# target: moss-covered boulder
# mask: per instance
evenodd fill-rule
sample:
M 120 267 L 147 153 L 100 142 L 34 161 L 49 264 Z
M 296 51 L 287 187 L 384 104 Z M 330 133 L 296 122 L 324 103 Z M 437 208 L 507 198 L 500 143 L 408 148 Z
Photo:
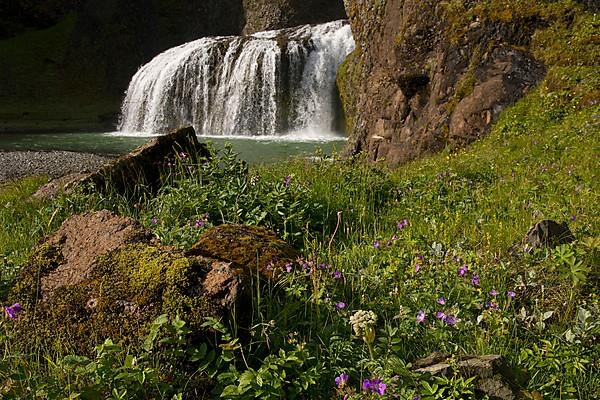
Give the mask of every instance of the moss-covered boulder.
M 218 226 L 206 231 L 188 253 L 190 255 L 196 255 L 229 261 L 235 267 L 241 269 L 245 275 L 255 275 L 258 271 L 263 278 L 272 279 L 278 275 L 284 268 L 286 264 L 294 262 L 300 255 L 291 245 L 280 239 L 272 232 L 264 228 L 255 226 L 227 225 Z
M 297 257 L 296 251 L 264 228 L 229 225 L 220 226 L 208 230 L 193 250 L 186 254 L 175 249 L 162 247 L 152 234 L 132 219 L 118 216 L 105 210 L 71 217 L 51 236 L 33 251 L 10 295 L 10 299 L 23 305 L 16 328 L 19 337 L 18 344 L 25 350 L 41 348 L 85 354 L 91 352 L 94 346 L 108 338 L 136 346 L 148 331 L 153 321 L 161 314 L 178 315 L 187 322 L 193 333 L 191 340 L 203 339 L 204 331 L 201 326 L 207 317 L 226 319 L 235 315 L 237 327 L 244 328 L 250 317 L 246 309 L 251 303 L 249 286 L 251 272 L 260 267 L 264 277 L 272 278 L 275 272 Z

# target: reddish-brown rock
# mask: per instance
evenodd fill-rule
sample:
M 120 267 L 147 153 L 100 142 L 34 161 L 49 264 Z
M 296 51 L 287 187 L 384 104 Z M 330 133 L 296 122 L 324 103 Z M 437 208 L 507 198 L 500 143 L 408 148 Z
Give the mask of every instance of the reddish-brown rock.
M 341 67 L 338 76 L 338 85 L 347 117 L 351 137 L 349 149 L 350 154 L 366 150 L 372 160 L 383 159 L 394 165 L 449 147 L 462 146 L 484 136 L 503 109 L 518 99 L 544 76 L 544 67 L 523 50 L 533 34 L 537 21 L 523 18 L 507 22 L 491 20 L 461 21 L 460 11 L 454 11 L 457 15 L 448 15 L 441 1 L 385 0 L 373 3 L 360 0 L 346 0 L 345 4 L 358 48 Z M 471 7 L 479 1 L 465 2 L 465 7 Z

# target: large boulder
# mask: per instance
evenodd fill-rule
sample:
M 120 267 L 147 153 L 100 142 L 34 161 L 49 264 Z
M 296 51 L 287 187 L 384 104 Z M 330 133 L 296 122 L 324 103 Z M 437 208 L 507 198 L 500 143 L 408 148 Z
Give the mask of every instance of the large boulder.
M 105 189 L 122 193 L 130 193 L 134 191 L 137 185 L 141 185 L 152 190 L 158 188 L 162 182 L 162 178 L 166 175 L 171 175 L 173 171 L 185 173 L 185 171 L 177 171 L 178 163 L 196 163 L 210 157 L 210 153 L 205 144 L 199 144 L 194 127 L 187 127 L 175 131 L 167 135 L 159 136 L 129 153 L 105 165 L 98 171 L 83 179 L 82 184 L 92 183 L 96 188 L 101 190 Z
M 74 216 L 64 222 L 59 230 L 36 248 L 21 271 L 17 282 L 10 294 L 10 300 L 21 304 L 22 308 L 16 328 L 19 337 L 18 346 L 28 351 L 40 347 L 89 354 L 94 346 L 107 338 L 133 345 L 139 344 L 139 338 L 147 333 L 152 322 L 161 314 L 178 315 L 187 322 L 193 333 L 192 339 L 202 339 L 205 332 L 201 325 L 207 317 L 225 319 L 235 314 L 237 327 L 244 328 L 250 321 L 250 278 L 247 273 L 257 266 L 256 252 L 278 261 L 293 255 L 291 249 L 282 246 L 272 233 L 258 228 L 228 227 L 226 247 L 233 241 L 237 231 L 239 240 L 247 249 L 248 255 L 243 256 L 241 246 L 233 252 L 234 256 L 209 246 L 211 257 L 195 254 L 201 246 L 196 246 L 196 251 L 186 254 L 176 249 L 162 247 L 152 234 L 132 219 L 118 216 L 106 211 L 98 211 Z M 203 247 L 207 248 L 207 237 L 223 237 L 218 226 L 207 231 Z
M 504 108 L 514 102 L 541 80 L 545 73 L 544 67 L 525 50 L 539 21 L 529 17 L 518 18 L 508 21 L 490 19 L 480 20 L 466 20 L 467 9 L 483 1 L 453 2 L 406 0 L 385 0 L 374 2 L 359 0 L 344 0 L 357 47 L 338 71 L 338 84 L 351 136 L 349 153 L 366 151 L 373 160 L 384 159 L 393 165 L 404 163 L 412 159 L 450 147 L 462 146 L 484 136 Z

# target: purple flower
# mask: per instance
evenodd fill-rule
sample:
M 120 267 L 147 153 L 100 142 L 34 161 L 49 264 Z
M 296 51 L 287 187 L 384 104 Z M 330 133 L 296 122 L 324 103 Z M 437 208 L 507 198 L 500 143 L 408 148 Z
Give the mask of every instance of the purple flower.
M 374 248 L 378 249 L 380 245 L 379 241 L 377 240 L 375 240 L 373 244 Z
M 459 256 L 455 255 L 453 257 L 453 261 L 459 263 L 461 262 L 461 258 Z
M 489 301 L 487 304 L 487 306 L 491 309 L 499 309 L 499 306 L 495 303 L 493 301 Z
M 424 258 L 422 255 L 418 255 L 420 256 L 417 256 L 417 260 L 421 262 L 425 259 Z
M 493 290 L 488 293 L 493 297 L 495 297 L 500 293 L 497 290 L 493 289 Z
M 393 244 L 391 240 L 387 242 L 387 245 L 390 246 Z
M 421 266 L 419 266 L 421 265 L 417 263 L 414 268 L 416 273 L 419 272 Z
M 331 266 L 330 264 L 322 263 L 319 266 L 319 268 L 324 270 L 329 268 Z
M 465 275 L 468 270 L 468 268 L 467 264 L 465 264 L 460 267 L 459 267 L 458 271 L 458 275 L 462 277 L 463 276 Z
M 443 320 L 446 324 L 450 326 L 454 326 L 458 321 L 458 320 L 454 315 L 448 314 Z
M 436 318 L 437 318 L 443 321 L 444 319 L 445 321 L 446 315 L 443 311 L 438 311 L 436 314 Z
M 425 311 L 421 310 L 417 313 L 416 319 L 417 323 L 421 323 L 424 322 L 426 315 Z
M 274 265 L 275 264 L 271 261 L 267 264 L 266 269 L 269 270 L 273 269 Z
M 346 308 L 346 306 L 345 302 L 341 301 L 334 304 L 335 309 L 338 311 L 342 310 Z
M 153 217 L 151 220 L 152 225 L 156 225 L 158 221 L 156 217 Z
M 372 379 L 365 379 L 362 384 L 362 389 L 365 391 L 370 391 L 377 394 L 382 395 L 384 394 L 387 386 L 380 378 L 374 378 Z
M 338 280 L 343 278 L 343 273 L 341 271 L 337 271 L 337 270 L 333 272 L 333 275 L 334 279 L 338 279 Z
M 479 285 L 480 281 L 479 277 L 477 273 L 473 273 L 471 282 L 473 286 L 475 286 Z
M 197 220 L 195 223 L 195 227 L 200 228 L 204 226 L 205 225 L 205 221 L 203 220 Z
M 514 291 L 507 291 L 507 296 L 513 298 L 517 295 L 516 294 Z
M 396 241 L 398 240 L 398 236 L 395 234 L 394 234 L 391 239 L 394 243 Z
M 407 219 L 403 219 L 403 220 L 397 223 L 397 229 L 399 230 L 403 230 L 409 224 Z
M 340 388 L 344 386 L 347 382 L 349 378 L 347 374 L 345 373 L 343 373 L 341 374 L 335 378 L 335 382 L 338 388 Z
M 291 182 L 292 178 L 290 176 L 286 176 L 284 179 L 284 185 L 287 189 L 288 188 Z
M 442 296 L 437 299 L 437 303 L 441 305 L 445 305 L 446 301 L 446 299 Z
M 420 396 L 416 396 L 411 400 L 421 400 L 421 397 Z
M 293 271 L 293 267 L 291 263 L 286 263 L 285 266 L 286 271 L 289 273 L 291 273 Z
M 205 221 L 208 221 L 210 217 L 210 215 L 207 211 L 207 213 L 205 213 L 204 218 Z
M 10 319 L 16 319 L 18 315 L 21 311 L 21 307 L 20 303 L 16 303 L 11 306 L 5 306 L 4 309 L 6 316 Z
M 576 221 L 577 218 L 576 215 L 572 215 L 571 218 L 572 221 Z

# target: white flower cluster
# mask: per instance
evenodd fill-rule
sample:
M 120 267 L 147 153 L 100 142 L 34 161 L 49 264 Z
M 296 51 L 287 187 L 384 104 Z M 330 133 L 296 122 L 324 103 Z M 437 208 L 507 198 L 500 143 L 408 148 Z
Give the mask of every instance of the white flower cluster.
M 350 322 L 354 331 L 357 336 L 363 337 L 370 336 L 374 330 L 377 320 L 377 315 L 373 311 L 357 310 L 350 318 Z

